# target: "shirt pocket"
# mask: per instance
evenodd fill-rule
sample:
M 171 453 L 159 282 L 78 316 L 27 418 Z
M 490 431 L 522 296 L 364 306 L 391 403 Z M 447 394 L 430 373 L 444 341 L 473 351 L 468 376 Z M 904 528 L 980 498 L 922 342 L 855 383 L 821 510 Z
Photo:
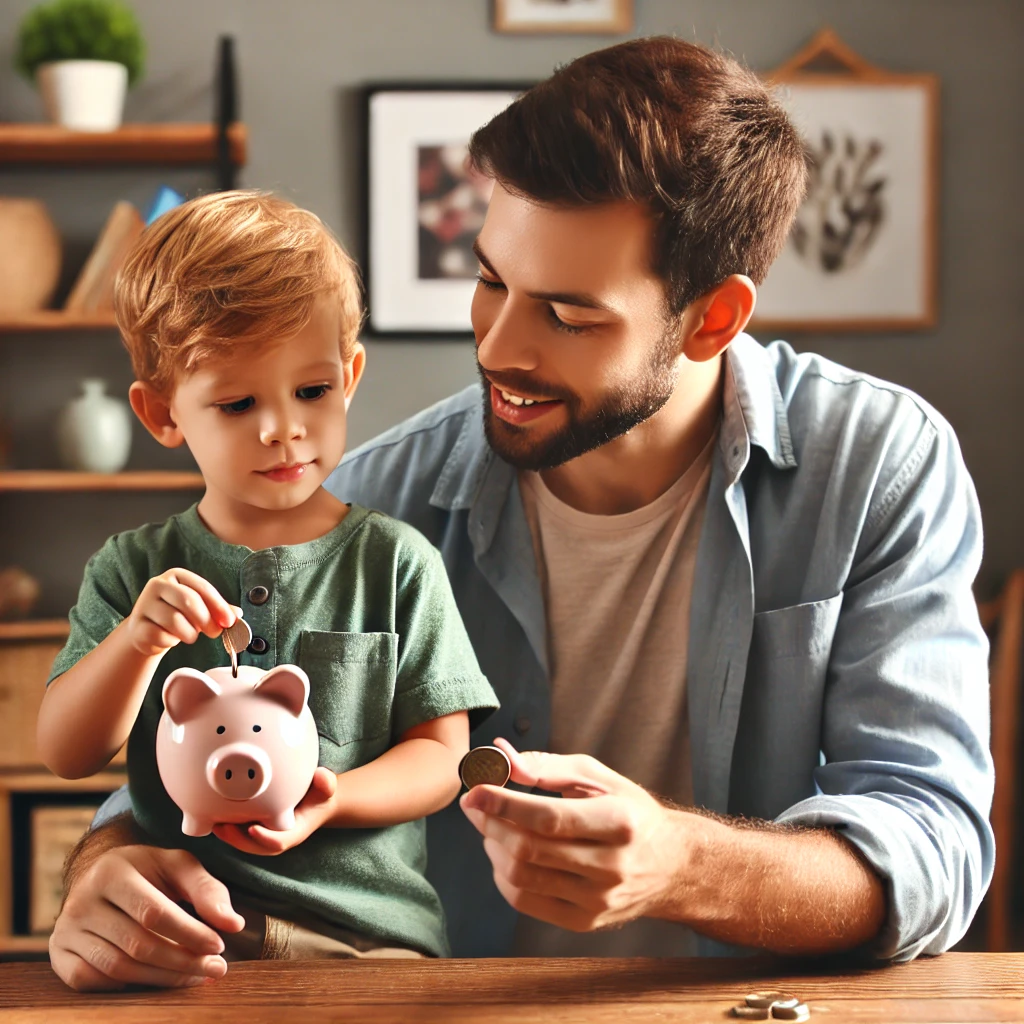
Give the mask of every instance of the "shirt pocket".
M 390 745 L 398 656 L 398 635 L 394 633 L 345 633 L 302 630 L 299 641 L 298 663 L 310 679 L 310 706 L 320 737 L 320 763 L 338 773 L 376 756 Z
M 820 760 L 822 712 L 829 662 L 843 597 L 842 593 L 828 599 L 755 613 L 734 761 L 733 793 L 738 797 L 744 813 L 771 818 L 795 802 L 815 793 L 813 773 Z

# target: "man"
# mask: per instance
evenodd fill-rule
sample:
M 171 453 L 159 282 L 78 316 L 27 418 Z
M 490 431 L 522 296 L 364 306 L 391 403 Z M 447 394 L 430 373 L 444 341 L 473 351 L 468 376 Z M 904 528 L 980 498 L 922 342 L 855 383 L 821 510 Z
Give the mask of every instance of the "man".
M 454 954 L 686 954 L 739 946 L 802 954 L 854 950 L 887 960 L 943 951 L 963 934 L 986 889 L 992 868 L 986 650 L 970 590 L 982 550 L 977 502 L 951 429 L 933 409 L 907 391 L 776 344 L 764 349 L 742 333 L 754 309 L 756 289 L 783 244 L 804 189 L 803 147 L 786 117 L 755 78 L 724 57 L 673 39 L 643 39 L 580 58 L 528 93 L 474 136 L 472 158 L 497 184 L 476 248 L 481 270 L 472 313 L 482 382 L 350 454 L 328 484 L 332 492 L 410 521 L 439 547 L 478 657 L 503 705 L 475 744 L 501 736 L 539 753 L 512 754 L 514 780 L 535 792 L 476 788 L 430 822 L 430 875 L 445 903 Z M 211 932 L 175 916 L 164 893 L 190 898 L 202 919 L 223 930 L 229 920 L 218 884 L 175 850 L 110 849 L 131 835 L 101 828 L 79 860 L 51 948 L 59 951 L 111 902 L 156 933 L 212 953 Z M 183 979 L 198 963 L 161 959 L 145 952 Z M 139 964 L 116 965 L 118 983 Z

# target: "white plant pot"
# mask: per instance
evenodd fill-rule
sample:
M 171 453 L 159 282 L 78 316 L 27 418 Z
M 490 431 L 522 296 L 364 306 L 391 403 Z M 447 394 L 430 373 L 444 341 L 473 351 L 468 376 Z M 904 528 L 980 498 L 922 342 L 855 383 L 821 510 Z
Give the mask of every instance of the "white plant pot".
M 69 402 L 60 415 L 57 424 L 57 437 L 60 460 L 66 468 L 88 472 L 111 473 L 121 470 L 127 462 L 131 445 L 131 415 L 127 403 L 106 394 L 103 380 L 87 379 L 81 382 L 83 394 Z
M 36 70 L 36 77 L 49 120 L 71 129 L 85 131 L 112 131 L 121 125 L 127 84 L 127 68 L 121 63 L 97 60 L 69 60 L 43 64 Z

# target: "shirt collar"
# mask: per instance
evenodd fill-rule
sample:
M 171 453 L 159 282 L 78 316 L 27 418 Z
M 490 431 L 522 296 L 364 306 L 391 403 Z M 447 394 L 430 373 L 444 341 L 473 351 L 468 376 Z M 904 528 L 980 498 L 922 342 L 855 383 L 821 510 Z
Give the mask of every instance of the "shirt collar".
M 797 464 L 793 449 L 785 403 L 778 385 L 774 366 L 766 349 L 749 335 L 741 334 L 734 339 L 727 351 L 723 419 L 719 442 L 723 458 L 732 475 L 737 478 L 748 462 L 750 446 L 755 445 L 764 450 L 777 469 L 794 469 Z M 431 505 L 451 511 L 472 508 L 478 495 L 502 500 L 514 478 L 515 470 L 495 455 L 487 442 L 483 427 L 482 394 L 480 386 L 473 386 L 460 432 L 445 462 L 430 499 Z

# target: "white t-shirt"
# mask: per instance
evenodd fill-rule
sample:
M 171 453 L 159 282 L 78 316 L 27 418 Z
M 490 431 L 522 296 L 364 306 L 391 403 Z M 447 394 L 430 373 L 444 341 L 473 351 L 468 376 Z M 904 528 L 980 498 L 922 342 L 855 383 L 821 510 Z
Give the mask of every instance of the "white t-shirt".
M 533 537 L 545 607 L 552 695 L 551 752 L 589 754 L 656 794 L 683 805 L 693 803 L 686 684 L 689 613 L 695 562 L 709 483 L 714 437 L 686 472 L 651 504 L 623 515 L 591 515 L 571 508 L 553 495 L 536 472 L 518 474 L 525 512 Z M 578 935 L 523 916 L 516 936 L 516 954 L 538 956 L 682 956 L 695 954 L 692 931 L 675 923 L 645 919 L 612 931 Z

